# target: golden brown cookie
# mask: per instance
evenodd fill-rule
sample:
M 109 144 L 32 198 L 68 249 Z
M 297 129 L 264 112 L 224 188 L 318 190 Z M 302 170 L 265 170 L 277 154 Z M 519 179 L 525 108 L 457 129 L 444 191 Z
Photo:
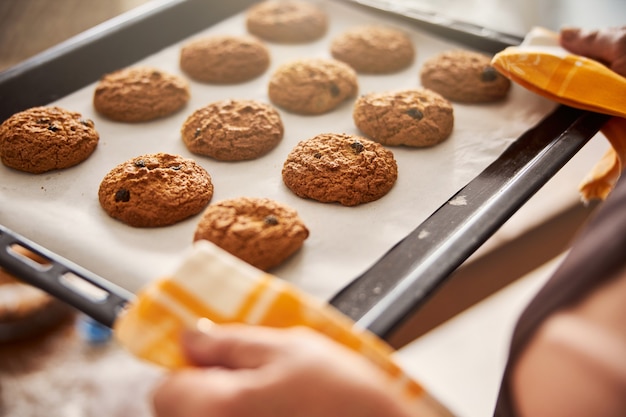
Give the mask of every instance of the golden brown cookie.
M 110 216 L 134 227 L 157 227 L 170 225 L 185 219 L 202 211 L 211 199 L 213 194 L 213 185 L 209 173 L 194 161 L 177 155 L 158 153 L 135 157 L 115 167 L 105 176 L 101 182 L 98 194 L 101 206 Z
M 359 73 L 372 74 L 390 74 L 404 69 L 412 65 L 415 55 L 415 49 L 411 38 L 401 30 L 389 27 L 374 25 L 353 27 L 334 38 L 331 43 L 331 53 L 334 58 L 348 64 Z
M 57 107 L 34 107 L 11 116 L 0 125 L 0 160 L 7 166 L 18 170 L 37 174 L 53 170 L 66 168 L 79 164 L 88 158 L 96 149 L 99 139 L 99 135 L 94 126 L 93 121 L 83 117 L 80 113 L 70 111 Z
M 385 145 L 392 146 L 404 145 L 414 147 L 423 147 L 435 145 L 443 141 L 449 137 L 453 129 L 454 121 L 453 108 L 451 103 L 440 95 L 427 89 L 412 89 L 402 91 L 382 93 L 372 93 L 359 97 L 354 105 L 353 116 L 355 124 L 360 131 L 370 138 Z
M 297 0 L 265 0 L 249 8 L 246 15 L 246 25 L 249 32 L 265 40 L 278 43 L 305 43 L 314 41 L 325 35 L 328 25 L 328 19 L 326 13 L 318 7 L 308 2 Z
M 252 198 L 242 197 L 223 201 L 209 205 L 203 213 L 195 231 L 194 241 L 204 239 L 212 242 L 223 249 L 256 267 L 266 271 L 281 264 L 289 257 L 302 247 L 304 240 L 309 236 L 309 231 L 294 209 L 267 198 Z
M 143 122 L 171 115 L 180 109 L 188 102 L 190 95 L 187 81 L 177 75 L 171 74 L 156 68 L 139 66 L 127 68 L 113 72 L 102 77 L 95 89 L 93 100 L 94 107 L 99 113 L 113 120 L 123 122 Z
M 334 109 L 347 100 L 355 96 L 358 91 L 358 82 L 356 73 L 351 67 L 344 63 L 333 59 L 302 59 L 286 63 L 277 68 L 270 79 L 268 91 L 270 100 L 276 105 L 290 112 L 306 115 L 314 115 L 326 113 Z
M 244 82 L 256 78 L 266 71 L 270 63 L 270 54 L 266 46 L 256 38 L 249 36 L 216 35 L 193 40 L 185 44 L 181 49 L 179 64 L 182 70 L 193 79 L 202 82 L 220 84 L 231 84 Z
M 283 166 L 282 175 L 285 185 L 299 197 L 311 199 L 326 203 L 337 202 L 346 206 L 354 206 L 376 200 L 387 194 L 395 183 L 398 173 L 397 164 L 392 152 L 386 149 L 380 144 L 362 137 L 344 134 L 330 134 L 319 135 L 299 143 L 289 154 Z
M 493 102 L 501 100 L 507 96 L 511 84 L 510 80 L 499 73 L 490 65 L 491 60 L 489 56 L 476 52 L 460 50 L 455 50 L 442 53 L 431 58 L 424 63 L 420 73 L 421 83 L 423 87 L 430 89 L 440 94 L 449 100 L 457 102 L 474 103 Z
M 182 126 L 181 133 L 184 143 L 191 152 L 224 161 L 236 161 L 256 159 L 264 155 L 276 147 L 283 137 L 284 129 L 280 115 L 271 105 L 253 100 L 224 100 L 211 103 L 190 115 Z

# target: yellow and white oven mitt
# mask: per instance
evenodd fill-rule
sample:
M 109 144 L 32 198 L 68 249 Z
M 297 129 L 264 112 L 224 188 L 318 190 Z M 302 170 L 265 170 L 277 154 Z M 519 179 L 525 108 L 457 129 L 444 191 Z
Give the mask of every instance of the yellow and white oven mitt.
M 582 200 L 605 199 L 613 188 L 626 162 L 626 78 L 614 72 L 599 62 L 577 55 L 571 54 L 559 46 L 558 34 L 541 28 L 535 28 L 528 35 L 520 46 L 510 47 L 495 55 L 492 61 L 494 68 L 513 81 L 530 90 L 551 100 L 573 107 L 605 114 L 613 116 L 601 130 L 612 146 L 579 186 Z
M 242 261 L 208 241 L 196 241 L 192 251 L 173 274 L 149 285 L 139 293 L 136 299 L 115 322 L 114 334 L 123 346 L 140 358 L 173 369 L 189 366 L 180 348 L 180 334 L 185 329 L 196 329 L 200 320 L 209 320 L 217 325 L 235 322 L 274 327 L 307 326 L 327 335 L 336 341 L 364 355 L 388 373 L 399 389 L 403 391 L 414 404 L 418 415 L 426 417 L 449 417 L 453 415 L 419 384 L 406 375 L 392 359 L 393 349 L 372 333 L 355 327 L 353 321 L 330 305 L 304 293 L 285 281 L 268 274 Z

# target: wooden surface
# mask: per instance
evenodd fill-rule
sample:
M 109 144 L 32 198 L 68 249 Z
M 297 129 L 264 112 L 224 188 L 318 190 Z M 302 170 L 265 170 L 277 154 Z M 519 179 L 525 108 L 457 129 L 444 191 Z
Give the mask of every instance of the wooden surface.
M 150 0 L 111 0 L 95 1 L 73 0 L 1 0 L 0 5 L 0 71 L 16 64 L 40 52 L 113 17 L 149 1 Z

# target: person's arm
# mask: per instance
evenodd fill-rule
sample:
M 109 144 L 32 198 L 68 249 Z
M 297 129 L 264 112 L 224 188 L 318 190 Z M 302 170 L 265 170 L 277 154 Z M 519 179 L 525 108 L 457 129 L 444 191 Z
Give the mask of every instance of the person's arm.
M 626 269 L 606 277 L 600 272 L 605 265 L 598 265 L 595 276 L 588 271 L 583 273 L 591 279 L 601 283 L 572 303 L 547 316 L 539 325 L 512 365 L 509 379 L 512 401 L 517 416 L 522 417 L 620 417 L 626 415 L 626 311 Z M 600 61 L 619 74 L 626 76 L 626 27 L 589 31 L 569 28 L 561 30 L 561 45 L 571 52 Z M 587 268 L 595 262 L 602 262 L 601 252 L 608 249 L 600 237 L 604 236 L 608 239 L 611 234 L 624 234 L 624 216 L 614 214 L 623 210 L 626 183 L 623 179 L 619 195 L 611 204 L 612 215 L 607 215 L 606 209 L 593 226 L 594 246 L 587 240 L 589 233 L 574 243 L 573 250 L 568 259 L 586 259 Z M 623 260 L 622 243 L 613 243 Z M 566 268 L 570 273 L 577 274 L 575 268 Z M 624 241 L 618 236 L 610 241 L 619 242 Z
M 323 336 L 306 328 L 277 329 L 243 325 L 217 325 L 204 332 L 187 333 L 183 339 L 184 350 L 196 367 L 172 373 L 154 393 L 154 410 L 157 417 L 205 417 L 209 416 L 232 417 L 269 417 L 297 415 L 303 417 L 354 416 L 365 417 L 405 417 L 416 416 L 408 401 L 390 387 L 389 377 L 363 357 Z

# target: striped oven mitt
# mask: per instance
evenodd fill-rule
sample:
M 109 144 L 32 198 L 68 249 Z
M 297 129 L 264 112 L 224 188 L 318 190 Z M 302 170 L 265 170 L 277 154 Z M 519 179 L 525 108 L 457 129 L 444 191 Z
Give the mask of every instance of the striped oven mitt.
M 513 81 L 534 92 L 554 101 L 573 107 L 614 116 L 602 127 L 602 131 L 612 146 L 584 179 L 579 188 L 583 200 L 605 199 L 612 190 L 626 163 L 626 109 L 626 79 L 597 61 L 569 53 L 559 46 L 558 34 L 541 28 L 534 28 L 520 46 L 510 47 L 495 55 L 492 61 L 494 68 Z
M 210 320 L 213 324 L 231 323 L 235 322 L 274 327 L 307 326 L 327 335 L 336 341 L 364 355 L 388 373 L 394 384 L 414 403 L 417 415 L 428 417 L 452 417 L 451 413 L 419 384 L 406 375 L 391 357 L 393 349 L 372 333 L 355 327 L 353 321 L 333 307 L 300 291 L 293 286 L 242 261 L 208 241 L 196 241 L 190 254 L 173 274 L 147 286 L 115 322 L 114 333 L 117 340 L 136 356 L 156 364 L 172 369 L 190 366 L 182 353 L 179 342 L 181 332 L 185 329 L 197 329 L 199 321 Z

